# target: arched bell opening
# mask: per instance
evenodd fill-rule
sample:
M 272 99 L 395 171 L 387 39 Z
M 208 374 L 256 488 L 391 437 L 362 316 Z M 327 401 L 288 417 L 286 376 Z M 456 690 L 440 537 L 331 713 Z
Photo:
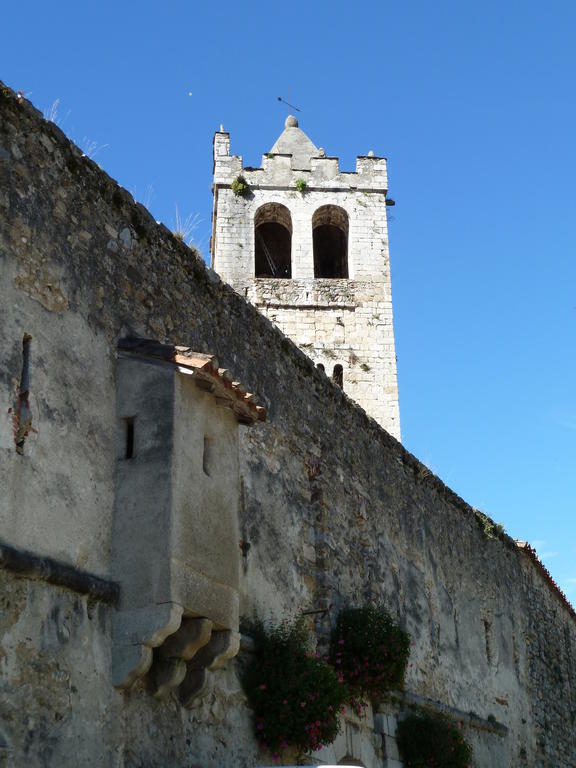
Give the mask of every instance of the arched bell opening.
M 333 205 L 326 205 L 319 208 L 314 214 L 312 219 L 314 262 L 314 278 L 348 278 L 348 238 L 349 224 L 348 215 L 344 209 Z
M 267 203 L 257 210 L 254 218 L 255 240 L 255 277 L 260 278 L 291 278 L 291 261 L 292 225 L 290 212 L 286 206 L 276 203 Z

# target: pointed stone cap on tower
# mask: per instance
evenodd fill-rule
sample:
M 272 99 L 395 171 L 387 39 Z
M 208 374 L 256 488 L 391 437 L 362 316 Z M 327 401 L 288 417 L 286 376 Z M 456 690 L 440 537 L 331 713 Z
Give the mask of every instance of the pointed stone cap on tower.
M 276 142 L 270 151 L 273 154 L 287 154 L 292 155 L 292 169 L 303 170 L 310 170 L 311 166 L 311 158 L 318 156 L 318 149 L 308 137 L 298 126 L 298 121 L 295 116 L 290 115 L 286 118 L 285 125 L 285 129 Z

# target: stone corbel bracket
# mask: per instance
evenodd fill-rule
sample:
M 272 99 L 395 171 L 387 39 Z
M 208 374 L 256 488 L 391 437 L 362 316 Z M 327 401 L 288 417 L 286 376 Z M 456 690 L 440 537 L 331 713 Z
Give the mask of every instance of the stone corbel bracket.
M 212 620 L 204 618 L 182 618 L 182 607 L 173 602 L 158 606 L 156 610 L 124 612 L 117 614 L 115 621 L 115 642 L 113 656 L 113 682 L 116 687 L 122 689 L 130 688 L 138 680 L 147 676 L 150 690 L 156 699 L 165 699 L 174 689 L 179 689 L 179 698 L 182 706 L 189 707 L 204 693 L 207 686 L 208 672 L 222 668 L 228 660 L 237 655 L 240 645 L 240 634 L 229 630 L 215 630 Z
M 115 687 L 125 689 L 130 687 L 140 678 L 146 675 L 152 665 L 154 648 L 161 646 L 165 639 L 177 631 L 181 625 L 183 610 L 181 606 L 175 603 L 165 603 L 149 608 L 119 611 L 114 617 L 113 632 L 114 641 L 112 659 L 112 682 Z

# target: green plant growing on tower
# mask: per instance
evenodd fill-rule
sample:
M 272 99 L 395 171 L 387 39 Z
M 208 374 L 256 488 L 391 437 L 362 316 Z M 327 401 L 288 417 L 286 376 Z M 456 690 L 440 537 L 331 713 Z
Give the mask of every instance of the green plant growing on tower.
M 231 188 L 233 192 L 236 196 L 245 197 L 249 194 L 250 190 L 250 186 L 244 176 L 240 175 L 233 180 L 231 184 Z
M 307 188 L 307 182 L 306 180 L 302 178 L 298 178 L 295 183 L 297 190 L 302 194 L 304 193 Z

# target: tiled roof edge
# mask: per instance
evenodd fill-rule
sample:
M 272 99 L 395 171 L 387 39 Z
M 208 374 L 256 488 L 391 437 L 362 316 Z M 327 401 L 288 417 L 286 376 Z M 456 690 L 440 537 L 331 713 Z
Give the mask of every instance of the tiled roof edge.
M 193 374 L 199 387 L 213 394 L 219 404 L 230 408 L 234 413 L 239 423 L 250 425 L 256 421 L 266 421 L 266 409 L 255 402 L 255 395 L 246 391 L 240 382 L 234 381 L 230 371 L 219 366 L 218 360 L 215 356 L 193 351 L 188 347 L 164 344 L 155 340 L 138 338 L 125 338 L 118 341 L 118 353 L 122 358 L 153 362 L 163 365 L 168 365 L 183 373 L 189 372 Z

